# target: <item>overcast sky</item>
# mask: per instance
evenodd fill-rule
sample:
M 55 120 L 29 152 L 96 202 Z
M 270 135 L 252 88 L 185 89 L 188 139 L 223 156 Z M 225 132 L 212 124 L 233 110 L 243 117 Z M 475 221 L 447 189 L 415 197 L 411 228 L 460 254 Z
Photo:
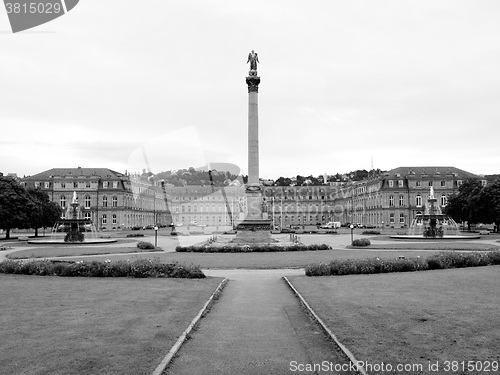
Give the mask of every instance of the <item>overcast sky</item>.
M 259 113 L 260 177 L 276 179 L 281 176 L 330 174 L 374 167 L 387 170 L 401 166 L 453 166 L 478 174 L 500 173 L 499 131 L 500 121 L 500 2 L 496 0 L 461 1 L 399 0 L 225 1 L 83 0 L 65 16 L 30 30 L 12 34 L 6 11 L 0 7 L 0 172 L 32 175 L 54 167 L 105 167 L 122 172 L 148 169 L 155 173 L 166 170 L 201 166 L 217 162 L 233 163 L 247 173 L 248 90 L 245 81 L 249 68 L 247 57 L 252 48 L 259 54 Z

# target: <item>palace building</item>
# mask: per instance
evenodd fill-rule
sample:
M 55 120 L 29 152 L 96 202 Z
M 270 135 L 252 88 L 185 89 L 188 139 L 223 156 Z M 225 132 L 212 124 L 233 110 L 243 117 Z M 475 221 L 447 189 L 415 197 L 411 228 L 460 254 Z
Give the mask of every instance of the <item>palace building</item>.
M 121 173 L 105 168 L 55 168 L 21 179 L 21 184 L 27 187 L 43 189 L 52 200 L 62 206 L 64 215 L 75 191 L 82 209 L 84 218 L 92 220 L 96 227 L 109 230 L 159 224 L 196 225 L 231 228 L 244 218 L 247 211 L 244 186 L 237 184 L 225 187 L 199 186 L 188 186 L 178 187 L 151 180 L 141 179 L 139 175 Z M 462 182 L 470 178 L 476 178 L 487 184 L 481 177 L 454 167 L 399 167 L 378 176 L 360 181 L 331 183 L 319 186 L 263 186 L 263 208 L 267 218 L 271 218 L 274 227 L 285 228 L 321 224 L 331 221 L 360 224 L 376 227 L 407 227 L 416 215 L 422 212 L 432 186 L 441 207 L 445 207 L 448 195 L 456 192 Z
M 347 184 L 340 189 L 338 199 L 334 200 L 338 206 L 340 221 L 346 223 L 362 224 L 366 226 L 403 228 L 408 226 L 417 214 L 422 214 L 425 205 L 429 197 L 430 187 L 433 187 L 437 201 L 441 208 L 445 208 L 447 201 L 447 196 L 456 192 L 464 180 L 472 178 L 479 179 L 485 186 L 486 180 L 469 172 L 453 167 L 400 167 L 373 178 Z

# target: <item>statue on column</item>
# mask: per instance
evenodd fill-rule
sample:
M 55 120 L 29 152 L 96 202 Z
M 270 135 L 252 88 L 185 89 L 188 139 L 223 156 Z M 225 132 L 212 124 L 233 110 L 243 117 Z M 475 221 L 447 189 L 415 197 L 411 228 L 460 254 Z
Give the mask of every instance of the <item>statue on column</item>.
M 247 63 L 251 62 L 250 63 L 250 70 L 252 70 L 256 71 L 257 69 L 257 63 L 260 63 L 258 59 L 258 54 L 253 50 L 249 53 Z

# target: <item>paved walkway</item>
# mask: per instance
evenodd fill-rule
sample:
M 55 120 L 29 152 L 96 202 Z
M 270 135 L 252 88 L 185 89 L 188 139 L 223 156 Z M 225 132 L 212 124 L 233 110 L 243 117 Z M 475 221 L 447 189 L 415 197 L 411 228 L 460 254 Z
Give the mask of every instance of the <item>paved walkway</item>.
M 347 363 L 339 355 L 336 349 L 325 337 L 323 333 L 307 314 L 281 277 L 287 275 L 303 274 L 304 270 L 203 270 L 209 276 L 222 276 L 230 279 L 219 301 L 214 304 L 212 311 L 201 320 L 199 328 L 192 334 L 192 339 L 186 342 L 166 372 L 171 375 L 190 374 L 219 374 L 274 374 L 338 374 L 333 371 L 300 371 L 298 366 Z

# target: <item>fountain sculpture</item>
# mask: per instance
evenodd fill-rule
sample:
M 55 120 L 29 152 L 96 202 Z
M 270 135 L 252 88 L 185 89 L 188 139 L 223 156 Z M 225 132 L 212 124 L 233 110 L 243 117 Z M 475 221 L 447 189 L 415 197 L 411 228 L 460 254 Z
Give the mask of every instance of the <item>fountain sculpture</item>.
M 105 243 L 116 242 L 116 239 L 109 239 L 97 238 L 95 228 L 90 219 L 81 218 L 81 208 L 78 202 L 76 192 L 74 192 L 72 201 L 69 206 L 66 212 L 66 218 L 60 218 L 53 228 L 52 234 L 56 234 L 58 232 L 65 232 L 64 240 L 58 239 L 29 240 L 28 243 L 37 244 L 82 244 Z M 85 233 L 90 233 L 90 238 L 85 238 Z
M 391 238 L 402 239 L 470 239 L 479 238 L 479 236 L 467 235 L 461 235 L 457 224 L 452 218 L 447 215 L 442 213 L 441 207 L 437 204 L 437 200 L 434 195 L 434 190 L 431 185 L 429 194 L 428 203 L 425 205 L 423 214 L 418 212 L 410 224 L 409 233 L 406 235 L 397 235 L 391 236 Z

